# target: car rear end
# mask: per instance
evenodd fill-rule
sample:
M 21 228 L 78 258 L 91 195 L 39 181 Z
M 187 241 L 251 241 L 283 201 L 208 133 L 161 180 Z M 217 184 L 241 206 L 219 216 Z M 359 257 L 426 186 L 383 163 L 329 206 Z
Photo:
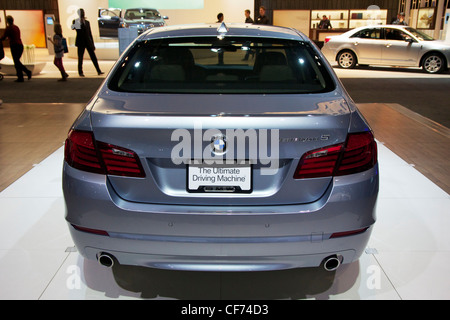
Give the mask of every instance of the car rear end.
M 323 45 L 321 49 L 321 52 L 332 65 L 336 63 L 338 57 L 338 53 L 344 50 L 353 49 L 352 43 L 349 38 L 356 32 L 362 28 L 356 28 L 339 35 L 329 36 L 325 37 Z
M 329 270 L 358 259 L 367 243 L 375 220 L 375 208 L 378 191 L 378 170 L 376 145 L 371 130 L 316 47 L 302 34 L 283 28 L 233 25 L 221 30 L 208 26 L 162 28 L 142 35 L 120 59 L 97 94 L 74 124 L 66 141 L 63 186 L 67 209 L 66 216 L 72 236 L 79 251 L 84 256 L 110 266 L 114 263 L 183 270 L 222 270 L 226 271 L 271 270 L 324 265 Z M 247 52 L 254 53 L 254 59 L 246 60 Z

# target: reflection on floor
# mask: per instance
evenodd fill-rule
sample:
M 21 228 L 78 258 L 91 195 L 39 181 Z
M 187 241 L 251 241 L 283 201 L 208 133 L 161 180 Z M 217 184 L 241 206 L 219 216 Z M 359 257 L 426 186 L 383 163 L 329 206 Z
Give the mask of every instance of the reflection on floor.
M 62 141 L 57 150 L 37 163 L 27 172 L 3 190 L 0 194 L 0 299 L 240 299 L 450 299 L 448 268 L 450 261 L 450 233 L 446 230 L 450 223 L 448 209 L 450 205 L 449 194 L 417 170 L 410 158 L 406 161 L 398 156 L 395 141 L 381 140 L 388 136 L 378 135 L 383 129 L 381 120 L 377 125 L 380 170 L 380 191 L 377 212 L 378 219 L 367 248 L 359 261 L 341 267 L 335 272 L 326 272 L 318 268 L 252 273 L 186 272 L 159 270 L 122 266 L 107 269 L 92 261 L 86 261 L 80 257 L 75 248 L 64 220 L 64 202 L 61 189 L 61 175 L 63 155 Z M 371 105 L 362 105 L 361 110 L 371 123 Z M 422 146 L 418 143 L 415 150 L 421 150 Z M 414 122 L 419 128 L 424 123 Z

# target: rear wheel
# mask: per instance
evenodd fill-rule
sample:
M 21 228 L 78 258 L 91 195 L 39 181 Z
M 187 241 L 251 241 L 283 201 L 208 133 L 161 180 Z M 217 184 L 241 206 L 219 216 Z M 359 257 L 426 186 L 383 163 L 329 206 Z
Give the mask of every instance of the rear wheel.
M 423 65 L 423 70 L 428 73 L 441 73 L 445 68 L 445 60 L 440 54 L 436 53 L 430 53 L 425 56 L 423 60 L 422 67 Z
M 355 67 L 357 61 L 356 56 L 353 52 L 349 51 L 344 51 L 339 53 L 337 60 L 339 67 L 346 69 L 350 69 Z

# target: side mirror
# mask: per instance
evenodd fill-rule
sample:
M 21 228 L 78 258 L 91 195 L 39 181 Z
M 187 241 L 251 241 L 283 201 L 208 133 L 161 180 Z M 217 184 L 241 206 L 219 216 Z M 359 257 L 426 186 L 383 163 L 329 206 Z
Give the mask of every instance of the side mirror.
M 407 37 L 409 38 L 405 38 L 405 41 L 409 43 L 414 43 L 415 42 L 414 39 Z
M 168 20 L 170 18 L 167 16 L 163 16 L 164 21 L 165 20 Z

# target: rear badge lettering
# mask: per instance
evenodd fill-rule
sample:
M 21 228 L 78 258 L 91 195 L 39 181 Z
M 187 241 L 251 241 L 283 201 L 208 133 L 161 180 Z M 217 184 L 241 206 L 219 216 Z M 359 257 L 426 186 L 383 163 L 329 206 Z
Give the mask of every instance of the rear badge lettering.
M 279 141 L 280 143 L 299 142 L 303 142 L 322 141 L 327 141 L 330 139 L 330 135 L 325 135 L 325 134 L 318 137 L 298 137 L 284 138 L 280 138 Z

